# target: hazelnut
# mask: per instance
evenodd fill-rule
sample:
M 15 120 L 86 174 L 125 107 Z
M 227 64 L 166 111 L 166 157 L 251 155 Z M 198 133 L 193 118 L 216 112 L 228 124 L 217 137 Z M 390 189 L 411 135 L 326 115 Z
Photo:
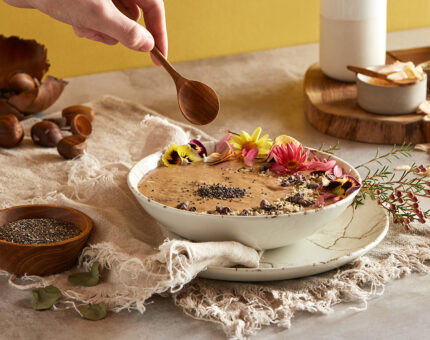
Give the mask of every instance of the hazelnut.
M 57 149 L 59 153 L 63 158 L 68 159 L 72 159 L 81 156 L 87 148 L 86 138 L 80 135 L 72 135 L 64 138 L 57 144 Z
M 14 72 L 9 76 L 8 81 L 8 87 L 9 89 L 18 93 L 25 91 L 31 90 L 35 90 L 37 87 L 37 85 L 33 77 L 26 73 L 22 72 Z
M 92 130 L 92 126 L 90 121 L 89 121 L 85 115 L 81 114 L 77 114 L 72 118 L 71 123 L 71 132 L 74 134 L 80 135 L 86 137 L 87 137 L 91 134 Z
M 72 106 L 66 107 L 62 112 L 62 116 L 66 118 L 68 124 L 71 124 L 71 122 L 74 116 L 78 114 L 82 114 L 86 116 L 86 117 L 91 123 L 94 119 L 95 115 L 94 109 L 90 107 L 82 105 L 74 105 Z
M 44 120 L 44 121 L 39 122 L 32 126 L 31 131 L 31 137 L 34 142 L 39 145 L 47 147 L 55 147 L 62 138 L 63 140 L 63 134 L 59 127 L 54 122 Z
M 5 115 L 0 115 L 0 147 L 9 148 L 14 147 L 22 141 L 24 135 L 24 131 L 22 125 L 14 114 L 7 114 Z

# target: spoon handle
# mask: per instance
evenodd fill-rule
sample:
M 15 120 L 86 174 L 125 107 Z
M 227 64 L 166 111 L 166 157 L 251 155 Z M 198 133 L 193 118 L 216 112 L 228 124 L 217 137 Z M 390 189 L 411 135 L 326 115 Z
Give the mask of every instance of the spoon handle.
M 154 46 L 154 47 L 151 51 L 151 53 L 162 65 L 171 76 L 175 82 L 175 83 L 179 82 L 177 81 L 183 78 L 182 77 L 167 60 L 164 56 L 156 46 Z
M 348 65 L 347 68 L 349 70 L 356 73 L 362 74 L 368 76 L 377 78 L 387 80 L 387 76 L 388 75 L 377 72 L 376 71 L 361 67 Z

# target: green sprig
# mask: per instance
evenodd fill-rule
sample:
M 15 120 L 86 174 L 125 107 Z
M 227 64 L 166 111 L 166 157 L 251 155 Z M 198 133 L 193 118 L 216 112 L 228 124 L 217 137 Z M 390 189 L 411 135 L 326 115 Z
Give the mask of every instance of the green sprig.
M 383 163 L 383 161 L 391 163 L 393 158 L 410 157 L 413 149 L 410 144 L 403 144 L 399 146 L 394 145 L 390 152 L 380 155 L 378 150 L 376 154 L 372 159 L 357 166 L 356 169 L 363 168 L 369 170 L 363 180 L 361 189 L 354 201 L 356 207 L 363 204 L 365 198 L 368 196 L 372 199 L 377 201 L 392 217 L 395 223 L 401 224 L 408 230 L 411 222 L 416 222 L 425 223 L 425 219 L 430 217 L 430 210 L 422 211 L 419 205 L 417 197 L 430 198 L 430 183 L 426 181 L 424 177 L 418 176 L 424 167 L 413 164 L 409 170 L 405 170 L 398 176 L 391 170 L 389 166 Z M 369 166 L 371 163 L 378 163 L 381 167 L 372 171 Z

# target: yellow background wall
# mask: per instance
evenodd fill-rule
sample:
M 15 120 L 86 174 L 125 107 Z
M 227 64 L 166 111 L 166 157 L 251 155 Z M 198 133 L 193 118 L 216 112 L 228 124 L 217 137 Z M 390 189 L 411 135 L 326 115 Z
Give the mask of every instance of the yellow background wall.
M 319 0 L 165 0 L 169 40 L 169 59 L 173 62 L 197 59 L 314 42 L 318 40 L 319 14 Z M 152 65 L 148 55 L 132 51 L 120 46 L 108 46 L 75 37 L 72 28 L 34 10 L 24 10 L 14 8 L 0 1 L 0 35 L 16 35 L 26 38 L 36 39 L 47 46 L 51 67 L 50 74 L 60 77 L 65 77 Z M 430 26 L 430 0 L 388 0 L 388 30 L 391 31 Z

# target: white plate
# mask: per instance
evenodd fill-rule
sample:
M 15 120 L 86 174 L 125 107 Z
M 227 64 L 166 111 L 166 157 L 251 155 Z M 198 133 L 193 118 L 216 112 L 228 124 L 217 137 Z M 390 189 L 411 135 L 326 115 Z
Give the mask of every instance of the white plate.
M 383 240 L 388 230 L 389 220 L 385 210 L 374 201 L 366 199 L 365 204 L 355 209 L 351 206 L 339 217 L 327 226 L 307 238 L 285 247 L 264 251 L 259 268 L 235 268 L 209 267 L 206 271 L 199 273 L 200 277 L 220 280 L 239 281 L 263 281 L 291 279 L 317 274 L 333 269 L 348 263 L 369 251 Z

